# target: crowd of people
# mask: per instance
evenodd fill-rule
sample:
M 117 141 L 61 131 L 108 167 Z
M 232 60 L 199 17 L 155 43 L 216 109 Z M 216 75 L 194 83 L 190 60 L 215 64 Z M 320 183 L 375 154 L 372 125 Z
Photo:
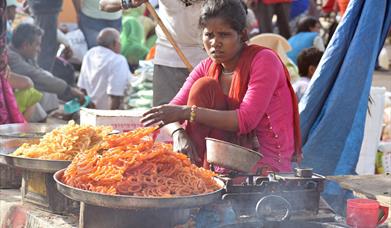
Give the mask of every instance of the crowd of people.
M 71 31 L 66 26 L 58 25 L 58 17 L 63 5 L 63 0 L 27 0 L 19 2 L 15 0 L 8 0 L 3 17 L 4 25 L 4 49 L 8 54 L 7 72 L 10 86 L 13 91 L 17 107 L 14 111 L 19 112 L 24 116 L 23 121 L 32 122 L 45 122 L 48 115 L 59 108 L 60 104 L 75 98 L 82 103 L 87 95 L 91 97 L 91 106 L 100 109 L 118 109 L 124 106 L 123 98 L 133 72 L 139 67 L 139 60 L 153 59 L 153 107 L 169 103 L 175 96 L 183 85 L 190 72 L 180 58 L 162 30 L 156 24 L 148 13 L 144 4 L 148 0 L 131 0 L 125 6 L 121 0 L 72 0 L 77 17 L 77 27 Z M 280 38 L 266 38 L 266 43 L 256 43 L 275 50 L 289 71 L 292 83 L 299 81 L 302 85 L 304 80 L 299 80 L 299 67 L 297 63 L 297 58 L 302 49 L 314 47 L 324 51 L 324 43 L 320 34 L 320 23 L 311 9 L 315 5 L 315 1 L 266 0 L 258 1 L 245 0 L 240 2 L 246 13 L 244 23 L 248 38 L 276 33 L 282 34 Z M 199 0 L 158 0 L 155 5 L 163 22 L 192 66 L 196 67 L 202 60 L 208 57 L 201 40 L 201 28 L 198 23 L 201 7 L 205 1 Z M 65 33 L 69 33 L 69 37 L 79 34 L 79 44 L 69 41 Z M 281 43 L 290 42 L 285 50 L 280 50 L 282 45 L 267 45 L 267 43 Z M 272 21 L 273 15 L 277 16 L 276 25 Z M 297 28 L 297 33 L 291 37 L 292 32 Z M 118 33 L 114 40 L 114 29 Z M 298 24 L 292 26 L 294 19 Z
M 27 0 L 22 5 L 14 0 L 8 0 L 4 8 L 8 14 L 3 14 L 2 51 L 6 61 L 2 61 L 2 88 L 2 112 L 1 123 L 34 122 L 44 122 L 49 114 L 58 109 L 59 104 L 75 99 L 83 104 L 87 95 L 92 99 L 89 107 L 100 109 L 122 109 L 127 88 L 139 61 L 148 58 L 153 58 L 153 108 L 144 114 L 143 123 L 147 126 L 153 124 L 166 125 L 172 135 L 175 150 L 185 152 L 198 166 L 207 166 L 205 155 L 205 137 L 213 137 L 236 143 L 262 152 L 266 156 L 256 168 L 258 172 L 277 171 L 290 171 L 292 159 L 300 159 L 300 135 L 297 105 L 318 65 L 325 47 L 321 34 L 321 24 L 310 6 L 316 4 L 313 0 L 302 1 L 307 4 L 295 5 L 301 1 L 280 0 L 243 1 L 235 0 L 206 1 L 202 0 L 160 0 L 155 3 L 162 21 L 193 68 L 190 72 L 161 28 L 155 25 L 145 6 L 146 0 L 82 0 L 72 0 L 77 16 L 77 28 L 87 48 L 78 62 L 72 62 L 72 54 L 79 51 L 79 45 L 73 46 L 66 38 L 68 29 L 58 25 L 57 19 L 62 5 L 62 0 Z M 276 24 L 271 20 L 276 13 L 277 17 Z M 292 20 L 296 20 L 296 25 L 291 25 Z
M 324 12 L 315 0 L 157 0 L 155 6 L 166 29 L 157 26 L 146 6 L 147 0 L 72 0 L 78 21 L 72 32 L 69 28 L 58 24 L 58 16 L 64 0 L 27 0 L 20 2 L 9 0 L 1 1 L 0 72 L 0 124 L 35 122 L 43 122 L 65 102 L 75 100 L 82 104 L 90 100 L 89 108 L 116 110 L 124 108 L 124 98 L 141 60 L 153 61 L 153 107 L 142 114 L 141 123 L 145 126 L 156 125 L 167 128 L 172 137 L 174 150 L 187 154 L 192 162 L 198 166 L 208 168 L 205 137 L 220 139 L 262 152 L 263 157 L 253 168 L 252 173 L 265 175 L 269 172 L 290 172 L 294 162 L 301 162 L 301 139 L 298 104 L 305 93 L 316 70 L 328 42 L 323 35 L 326 33 L 319 18 L 321 14 L 329 12 L 330 6 L 339 7 L 341 18 L 346 8 L 346 0 L 326 1 Z M 185 56 L 181 57 L 168 36 L 167 30 Z M 225 173 L 230 171 L 221 167 L 215 167 L 216 172 Z M 77 37 L 77 42 L 69 42 L 70 36 Z M 183 58 L 187 59 L 191 67 L 186 64 Z

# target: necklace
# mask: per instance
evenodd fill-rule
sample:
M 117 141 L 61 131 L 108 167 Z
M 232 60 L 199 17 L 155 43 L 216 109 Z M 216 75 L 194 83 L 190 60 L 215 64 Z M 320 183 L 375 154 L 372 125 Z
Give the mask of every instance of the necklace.
M 231 75 L 236 71 L 226 72 L 223 70 L 225 69 L 222 69 L 222 74 L 227 75 Z

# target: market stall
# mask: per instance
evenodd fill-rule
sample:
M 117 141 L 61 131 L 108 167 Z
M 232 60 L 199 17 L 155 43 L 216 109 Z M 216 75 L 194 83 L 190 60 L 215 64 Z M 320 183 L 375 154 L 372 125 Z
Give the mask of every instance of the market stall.
M 344 227 L 343 223 L 335 221 L 335 214 L 319 196 L 324 187 L 324 177 L 312 172 L 312 169 L 297 169 L 295 173 L 272 173 L 268 176 L 262 176 L 248 171 L 246 165 L 246 157 L 251 156 L 255 162 L 262 157 L 256 152 L 223 142 L 216 142 L 230 150 L 221 150 L 215 143 L 213 148 L 209 147 L 208 152 L 223 155 L 233 151 L 242 155 L 232 158 L 226 157 L 223 161 L 212 163 L 211 170 L 216 165 L 224 165 L 228 168 L 236 167 L 232 172 L 224 174 L 215 174 L 211 171 L 196 167 L 183 155 L 172 152 L 171 145 L 153 141 L 153 129 L 139 129 L 124 133 L 109 134 L 103 128 L 83 127 L 71 123 L 59 127 L 48 133 L 30 151 L 27 145 L 21 146 L 0 154 L 1 160 L 8 165 L 23 169 L 23 179 L 21 192 L 17 190 L 0 190 L 3 212 L 0 223 L 7 223 L 16 211 L 22 211 L 25 218 L 24 223 L 35 224 L 30 227 L 64 227 L 75 227 L 75 222 L 80 227 L 174 227 L 180 225 L 191 227 L 202 221 L 202 215 L 215 216 L 220 213 L 212 210 L 216 204 L 228 205 L 235 212 L 226 222 L 220 221 L 222 227 L 291 227 L 295 224 L 311 227 Z M 82 138 L 88 130 L 92 136 L 94 131 L 105 132 L 101 142 L 85 147 L 83 151 L 79 151 L 72 156 L 72 162 L 57 158 L 71 154 L 70 149 L 74 148 L 78 139 L 75 134 Z M 31 151 L 42 153 L 41 156 L 51 157 L 42 148 L 52 138 L 59 142 L 56 149 L 50 153 L 64 152 L 53 159 L 29 158 Z M 118 178 L 114 174 L 123 167 L 122 178 Z M 62 142 L 61 140 L 72 138 L 72 133 L 75 142 Z M 45 223 L 36 222 L 49 216 Z M 142 183 L 134 177 L 143 176 Z M 171 181 L 171 185 L 166 185 L 164 181 Z M 119 148 L 127 153 L 118 153 Z M 186 178 L 187 171 L 193 174 Z M 238 167 L 238 157 L 242 161 Z M 178 186 L 170 190 L 164 189 Z

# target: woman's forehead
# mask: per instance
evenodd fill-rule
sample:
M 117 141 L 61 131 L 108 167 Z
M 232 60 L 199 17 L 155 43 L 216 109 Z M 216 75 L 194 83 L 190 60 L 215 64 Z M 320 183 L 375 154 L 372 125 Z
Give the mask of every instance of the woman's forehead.
M 232 29 L 232 26 L 225 20 L 223 18 L 215 17 L 216 18 L 211 18 L 206 21 L 205 26 L 205 30 L 223 30 Z

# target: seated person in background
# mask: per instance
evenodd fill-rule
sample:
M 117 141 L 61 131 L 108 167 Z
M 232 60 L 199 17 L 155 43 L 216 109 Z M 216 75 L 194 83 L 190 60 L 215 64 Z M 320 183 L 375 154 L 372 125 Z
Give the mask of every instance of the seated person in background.
M 292 48 L 292 50 L 287 53 L 289 58 L 297 65 L 297 56 L 303 49 L 313 47 L 317 47 L 321 52 L 325 50 L 324 42 L 320 36 L 320 30 L 321 26 L 319 20 L 313 17 L 304 17 L 299 20 L 297 28 L 297 33 L 288 40 L 288 41 Z
M 119 54 L 121 48 L 119 32 L 115 29 L 111 28 L 105 28 L 98 34 L 97 41 L 98 46 L 91 48 L 84 57 L 79 77 L 78 86 L 83 89 L 88 96 L 90 96 L 97 109 L 120 109 L 123 97 L 129 80 L 132 75 L 129 69 L 127 61 L 124 56 Z
M 69 86 L 65 81 L 54 76 L 49 72 L 38 66 L 36 60 L 37 56 L 40 51 L 42 35 L 43 33 L 41 29 L 35 25 L 27 23 L 22 23 L 14 31 L 12 39 L 12 43 L 9 49 L 8 55 L 9 59 L 9 64 L 11 71 L 29 77 L 33 82 L 37 90 L 43 93 L 43 97 L 40 103 L 45 111 L 48 112 L 58 108 L 58 101 L 57 97 L 62 100 L 67 101 L 77 97 L 82 104 L 84 101 L 84 94 L 77 88 Z
M 315 71 L 322 57 L 323 54 L 324 53 L 316 48 L 312 47 L 313 48 L 304 49 L 299 55 L 297 59 L 300 77 L 298 81 L 297 81 L 292 85 L 295 92 L 299 101 L 304 94 Z
M 17 74 L 13 72 L 10 72 L 9 82 L 11 86 L 14 90 L 14 94 L 20 111 L 28 122 L 40 122 L 45 120 L 47 116 L 38 102 L 42 99 L 42 94 L 34 88 L 34 85 L 31 79 L 25 76 Z M 36 112 L 38 113 L 35 116 L 34 113 Z

